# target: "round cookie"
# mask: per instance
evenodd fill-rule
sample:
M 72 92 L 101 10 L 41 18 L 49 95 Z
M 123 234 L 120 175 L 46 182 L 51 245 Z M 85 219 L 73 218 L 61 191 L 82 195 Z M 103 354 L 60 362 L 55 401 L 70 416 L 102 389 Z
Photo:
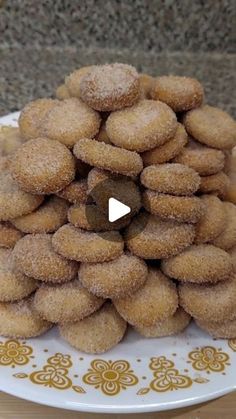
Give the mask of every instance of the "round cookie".
M 201 177 L 201 182 L 199 188 L 199 192 L 206 194 L 215 194 L 221 198 L 224 198 L 227 191 L 227 189 L 230 183 L 229 177 L 222 171 L 213 175 Z
M 75 261 L 70 261 L 57 254 L 53 249 L 52 244 L 52 236 L 49 234 L 36 234 L 34 235 L 27 235 L 25 236 L 17 242 L 13 251 L 13 257 L 17 268 L 26 275 L 45 282 L 57 283 L 66 282 L 74 279 L 78 271 L 78 265 Z
M 143 194 L 143 203 L 144 207 L 147 211 L 164 219 L 175 220 L 179 222 L 197 223 L 201 217 L 203 212 L 203 204 L 199 198 L 195 196 L 188 197 L 184 196 L 176 196 L 165 194 L 161 194 L 157 192 L 150 190 L 145 190 Z
M 209 195 L 202 195 L 200 198 L 203 205 L 203 209 L 201 217 L 197 224 L 195 226 L 195 238 L 194 242 L 197 244 L 203 243 L 210 242 L 216 238 L 222 233 L 225 228 L 226 224 L 226 215 L 223 203 L 218 197 Z
M 236 123 L 231 116 L 222 110 L 218 108 L 207 105 L 204 105 L 197 109 L 192 110 L 186 113 L 183 120 L 187 132 L 200 142 L 214 148 L 219 149 L 229 149 L 233 148 L 236 143 Z
M 181 252 L 193 242 L 195 234 L 194 227 L 190 224 L 186 224 L 184 223 L 180 224 L 174 221 L 165 221 L 156 216 L 145 213 L 142 213 L 135 217 L 126 230 L 125 235 L 126 247 L 134 254 L 145 259 L 158 259 L 167 258 L 175 255 Z M 144 225 L 144 228 L 141 230 L 140 226 Z
M 113 299 L 113 302 L 117 310 L 126 321 L 132 325 L 143 326 L 153 326 L 157 324 L 157 322 L 162 321 L 174 314 L 178 306 L 178 297 L 175 285 L 172 281 L 163 274 L 159 270 L 150 268 L 147 279 L 143 286 L 135 293 L 121 298 Z
M 188 145 L 188 146 L 183 148 L 181 152 L 175 157 L 174 162 L 177 163 L 183 164 L 192 168 L 202 176 L 207 176 L 215 174 L 219 172 L 223 169 L 225 160 L 225 156 L 223 152 L 219 150 L 211 148 L 198 144 L 192 140 Z
M 68 212 L 68 221 L 76 227 L 86 230 L 90 231 L 94 231 L 98 232 L 103 231 L 119 230 L 125 227 L 130 223 L 130 219 L 129 215 L 118 220 L 110 223 L 107 217 L 96 205 L 92 204 L 82 205 L 84 204 L 75 205 L 71 206 Z
M 151 97 L 151 92 L 153 85 L 153 83 L 155 79 L 149 75 L 144 73 L 141 73 L 140 75 L 139 73 L 140 91 L 141 91 L 140 95 L 140 99 L 150 99 Z
M 18 127 L 6 126 L 0 126 L 0 156 L 7 156 L 12 154 L 21 146 L 24 141 L 21 137 L 20 134 L 19 129 Z
M 142 172 L 140 178 L 142 184 L 147 188 L 163 193 L 175 195 L 184 195 L 188 196 L 194 194 L 198 190 L 201 180 L 199 175 L 192 169 L 186 166 L 179 164 L 175 163 L 167 163 L 160 165 L 154 165 L 146 167 Z
M 6 248 L 13 248 L 17 241 L 23 236 L 22 232 L 17 229 L 9 222 L 0 222 L 0 249 L 1 247 Z
M 131 295 L 141 287 L 145 283 L 148 274 L 148 270 L 145 262 L 137 257 L 130 254 L 124 254 L 112 261 L 92 264 L 84 263 L 80 265 L 79 273 L 79 277 L 83 285 L 92 293 L 100 297 L 113 299 Z
M 135 176 L 139 174 L 142 170 L 143 166 L 142 160 L 138 153 L 131 151 L 126 150 L 109 144 L 102 143 L 98 141 L 85 138 L 79 141 L 74 147 L 74 153 L 76 157 L 89 164 L 96 167 L 129 176 Z
M 115 175 L 103 170 L 93 168 L 89 173 L 87 181 L 88 181 L 88 193 L 96 203 L 101 211 L 107 215 L 108 201 L 111 196 L 116 199 L 124 203 L 130 207 L 130 211 L 129 216 L 134 214 L 138 212 L 141 206 L 141 196 L 139 188 L 134 181 L 127 177 L 123 176 Z
M 47 320 L 53 323 L 60 323 L 75 322 L 81 320 L 100 308 L 104 301 L 104 300 L 93 295 L 83 287 L 78 279 L 76 279 L 65 284 L 55 285 L 42 285 L 36 292 L 34 298 L 34 307 L 35 309 L 43 319 Z
M 236 337 L 236 318 L 232 320 L 228 320 L 221 322 L 211 322 L 198 319 L 196 319 L 196 324 L 202 329 L 210 334 L 213 338 L 220 339 L 235 339 Z
M 212 245 L 203 244 L 201 245 L 193 245 L 186 249 L 181 253 L 173 257 L 162 261 L 161 268 L 166 275 L 181 281 L 201 283 L 225 281 L 231 277 L 233 272 L 233 268 L 230 255 L 223 250 Z
M 204 96 L 204 91 L 202 86 L 199 81 L 193 78 L 169 75 L 170 76 L 164 76 L 158 77 L 154 80 L 151 92 L 152 99 L 160 100 L 168 105 L 176 112 L 181 112 L 189 110 L 198 107 L 202 104 Z
M 119 343 L 122 339 L 125 333 L 127 325 L 117 312 L 111 303 L 107 302 L 103 306 L 99 311 L 97 311 L 90 316 L 85 318 L 79 322 L 62 325 L 59 328 L 62 337 L 72 346 L 81 351 L 92 354 L 104 353 Z
M 116 112 L 111 113 L 106 122 L 106 128 L 107 134 L 111 142 L 115 145 L 131 151 L 143 152 L 162 145 L 169 140 L 174 137 L 177 127 L 177 120 L 173 111 L 165 104 L 159 101 L 147 100 L 142 100 L 133 106 Z
M 236 299 L 236 281 L 235 277 L 233 279 L 213 284 L 204 284 L 182 283 L 179 287 L 179 291 L 180 305 L 192 316 L 205 322 L 210 322 L 214 321 L 221 322 L 236 318 L 236 307 L 235 303 Z
M 92 263 L 109 261 L 118 257 L 122 254 L 124 245 L 121 235 L 117 231 L 113 231 L 101 233 L 99 235 L 93 232 L 84 231 L 69 224 L 66 224 L 59 229 L 54 235 L 52 241 L 55 251 L 67 258 L 81 262 Z
M 21 190 L 16 182 L 12 177 L 8 171 L 4 170 L 0 172 L 0 220 L 5 221 L 27 214 L 35 210 L 43 201 L 43 197 L 38 195 L 32 195 L 28 193 Z
M 36 312 L 33 307 L 33 300 L 31 296 L 18 302 L 12 303 L 0 303 L 0 315 L 1 319 L 0 330 L 0 334 L 3 336 L 15 338 L 30 338 L 35 337 L 41 335 L 51 328 L 52 324 L 40 318 L 40 317 Z
M 89 107 L 79 99 L 71 98 L 62 101 L 48 113 L 42 121 L 41 128 L 42 136 L 58 141 L 70 148 L 72 148 L 76 142 L 85 137 L 92 138 L 96 135 L 99 130 L 100 124 L 100 117 L 98 113 Z
M 85 179 L 81 179 L 79 180 L 75 180 L 72 182 L 67 186 L 56 194 L 58 196 L 74 204 L 86 204 L 88 198 L 87 195 L 87 180 Z
M 21 136 L 26 140 L 35 139 L 42 136 L 41 128 L 41 124 L 44 118 L 48 112 L 59 104 L 59 100 L 48 99 L 47 97 L 42 99 L 38 99 L 29 103 L 25 106 L 21 112 L 18 122 Z
M 173 315 L 162 321 L 157 323 L 156 325 L 147 327 L 143 326 L 136 326 L 135 328 L 138 333 L 147 338 L 157 338 L 174 335 L 181 333 L 189 324 L 191 320 L 191 316 L 180 307 Z
M 68 89 L 66 85 L 64 84 L 62 84 L 58 86 L 55 93 L 57 99 L 62 100 L 70 98 L 70 94 Z
M 70 183 L 75 178 L 75 162 L 72 154 L 64 145 L 57 141 L 46 139 L 48 138 L 38 138 L 37 141 L 31 140 L 25 143 L 14 155 L 11 160 L 11 172 L 13 177 L 17 182 L 19 186 L 22 190 L 36 194 L 48 194 L 56 192 L 62 189 Z
M 38 285 L 36 279 L 26 277 L 26 276 L 18 271 L 14 265 L 12 257 L 12 250 L 8 249 L 0 249 L 0 284 L 1 282 L 0 291 L 0 302 L 9 302 L 19 300 L 31 294 L 36 289 Z
M 236 207 L 234 204 L 227 202 L 223 202 L 226 218 L 226 222 L 225 227 L 221 234 L 215 238 L 211 243 L 225 250 L 229 250 L 230 249 L 234 246 L 236 245 Z
M 128 106 L 132 106 L 139 98 L 140 92 L 139 76 L 135 68 L 127 64 L 113 63 L 114 64 L 109 64 L 93 66 L 84 76 L 81 80 L 79 93 L 82 100 L 94 109 L 101 111 L 114 111 Z
M 79 98 L 80 96 L 80 86 L 82 78 L 94 67 L 92 66 L 85 66 L 83 67 L 82 67 L 73 71 L 70 75 L 65 77 L 65 84 L 67 89 L 68 89 L 70 96 Z
M 186 132 L 183 126 L 179 123 L 178 123 L 176 132 L 174 136 L 169 141 L 158 147 L 156 147 L 141 154 L 142 159 L 145 167 L 151 165 L 156 164 L 160 164 L 165 163 L 172 159 L 180 153 L 188 141 L 188 137 Z
M 67 213 L 69 206 L 66 201 L 62 199 L 55 196 L 51 196 L 51 197 L 32 213 L 19 217 L 12 220 L 12 224 L 17 228 L 24 233 L 29 233 L 33 234 L 40 233 L 47 233 L 56 231 L 60 227 L 67 222 Z

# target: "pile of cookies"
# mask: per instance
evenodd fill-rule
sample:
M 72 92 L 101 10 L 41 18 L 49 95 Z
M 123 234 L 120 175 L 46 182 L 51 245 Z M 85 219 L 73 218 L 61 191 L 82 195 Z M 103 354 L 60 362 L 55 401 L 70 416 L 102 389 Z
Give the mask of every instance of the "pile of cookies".
M 236 338 L 236 160 L 232 150 L 236 143 L 236 122 L 224 111 L 204 103 L 204 89 L 198 81 L 187 77 L 165 76 L 155 78 L 139 73 L 131 65 L 117 64 L 84 67 L 71 73 L 57 90 L 55 99 L 38 99 L 25 106 L 20 115 L 19 128 L 1 127 L 0 135 L 0 335 L 27 338 L 40 335 L 57 323 L 62 337 L 76 349 L 90 353 L 104 353 L 123 339 L 128 323 L 145 337 L 161 337 L 179 333 L 186 328 L 193 317 L 200 328 L 219 338 Z M 128 215 L 112 223 L 107 219 L 107 200 L 114 193 L 132 209 Z M 102 192 L 98 187 L 106 184 Z

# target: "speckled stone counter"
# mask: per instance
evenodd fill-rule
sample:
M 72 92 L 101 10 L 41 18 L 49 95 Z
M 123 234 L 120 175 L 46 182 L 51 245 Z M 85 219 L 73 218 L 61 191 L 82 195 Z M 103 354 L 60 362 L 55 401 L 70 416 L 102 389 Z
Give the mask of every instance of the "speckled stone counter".
M 210 104 L 214 104 L 228 111 L 236 117 L 236 71 L 236 54 L 198 53 L 157 53 L 149 52 L 145 53 L 126 50 L 91 48 L 84 49 L 72 47 L 62 48 L 49 47 L 45 48 L 33 47 L 21 47 L 0 47 L 0 116 L 22 108 L 24 104 L 35 98 L 53 95 L 57 85 L 63 81 L 65 75 L 74 69 L 87 64 L 111 62 L 117 61 L 130 63 L 136 66 L 138 70 L 155 75 L 168 74 L 187 75 L 196 77 L 205 85 L 206 99 Z
M 134 64 L 139 70 L 155 75 L 168 74 L 189 75 L 197 77 L 205 86 L 207 101 L 224 108 L 236 117 L 236 100 L 235 96 L 236 76 L 236 43 L 235 39 L 236 5 L 235 0 L 193 0 L 82 0 L 0 0 L 0 115 L 19 109 L 29 100 L 39 97 L 52 95 L 57 85 L 63 81 L 64 76 L 74 69 L 87 64 L 101 63 L 119 61 Z

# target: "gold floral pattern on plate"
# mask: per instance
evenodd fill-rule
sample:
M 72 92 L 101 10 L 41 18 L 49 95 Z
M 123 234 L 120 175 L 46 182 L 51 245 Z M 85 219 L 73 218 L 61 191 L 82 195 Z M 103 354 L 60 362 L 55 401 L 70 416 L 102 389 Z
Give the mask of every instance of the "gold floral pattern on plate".
M 92 385 L 97 389 L 99 389 L 106 395 L 110 396 L 114 396 L 120 393 L 123 388 L 124 391 L 127 387 L 134 386 L 139 382 L 138 378 L 130 368 L 130 363 L 124 360 L 107 361 L 100 359 L 94 359 L 91 363 L 87 373 L 83 377 L 83 382 L 87 384 Z
M 164 356 L 156 358 L 151 358 L 150 369 L 154 371 L 153 375 L 155 379 L 151 381 L 150 386 L 151 389 L 157 392 L 163 392 L 177 390 L 181 388 L 186 388 L 191 387 L 192 383 L 192 379 L 186 375 L 180 374 L 179 370 L 175 368 L 175 363 L 168 359 Z
M 72 363 L 70 355 L 64 355 L 60 353 L 56 353 L 55 355 L 47 359 L 47 364 L 43 366 L 42 370 L 36 371 L 30 374 L 29 379 L 35 384 L 37 384 L 55 388 L 61 390 L 69 389 L 72 385 L 72 380 L 68 377 L 69 369 L 72 365 Z
M 46 363 L 40 369 L 35 371 L 36 364 L 31 365 L 29 372 L 19 370 L 20 366 L 28 364 L 33 356 L 33 348 L 27 345 L 25 341 L 13 339 L 7 340 L 0 342 L 0 366 L 13 367 L 18 366 L 18 370 L 11 376 L 18 379 L 28 379 L 34 384 L 39 385 L 60 390 L 66 390 L 70 389 L 80 395 L 86 394 L 86 390 L 81 386 L 81 382 L 75 382 L 69 376 L 70 369 L 73 367 L 72 356 L 68 354 L 56 353 L 48 358 Z M 91 361 L 86 373 L 81 378 L 83 383 L 92 386 L 106 396 L 117 396 L 120 392 L 136 385 L 147 377 L 137 375 L 131 368 L 130 363 L 126 360 L 112 360 L 95 359 Z M 146 396 L 151 390 L 159 393 L 181 389 L 186 389 L 195 384 L 207 384 L 210 380 L 203 376 L 191 377 L 188 370 L 182 364 L 183 373 L 174 362 L 163 355 L 156 357 L 151 357 L 149 363 L 149 367 L 152 372 L 153 377 L 145 387 L 138 388 L 135 394 L 139 396 Z M 224 370 L 230 363 L 230 356 L 220 348 L 209 346 L 199 347 L 188 353 L 188 358 L 187 362 L 191 364 L 193 369 L 207 373 L 214 372 L 220 372 L 225 374 Z M 231 339 L 227 343 L 230 348 L 236 352 L 236 339 Z M 78 378 L 78 373 L 71 376 Z
M 230 339 L 228 342 L 229 347 L 235 352 L 236 352 L 236 339 Z
M 4 342 L 0 342 L 0 366 L 10 366 L 14 367 L 17 365 L 26 365 L 30 360 L 30 356 L 32 355 L 33 351 L 32 347 L 29 346 L 12 339 L 13 340 L 8 340 Z
M 189 353 L 189 358 L 193 368 L 199 371 L 205 371 L 209 373 L 212 372 L 223 372 L 228 364 L 230 365 L 228 361 L 230 359 L 228 354 L 224 352 L 220 349 L 215 348 L 211 346 L 204 346 L 206 347 L 199 348 Z

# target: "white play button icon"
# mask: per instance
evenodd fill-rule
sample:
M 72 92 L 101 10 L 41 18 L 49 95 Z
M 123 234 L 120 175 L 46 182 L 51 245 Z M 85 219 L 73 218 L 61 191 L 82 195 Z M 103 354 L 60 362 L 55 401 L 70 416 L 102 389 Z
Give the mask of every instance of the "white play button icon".
M 114 198 L 109 198 L 108 205 L 108 214 L 109 222 L 114 222 L 123 217 L 131 212 L 131 208 L 120 201 Z

